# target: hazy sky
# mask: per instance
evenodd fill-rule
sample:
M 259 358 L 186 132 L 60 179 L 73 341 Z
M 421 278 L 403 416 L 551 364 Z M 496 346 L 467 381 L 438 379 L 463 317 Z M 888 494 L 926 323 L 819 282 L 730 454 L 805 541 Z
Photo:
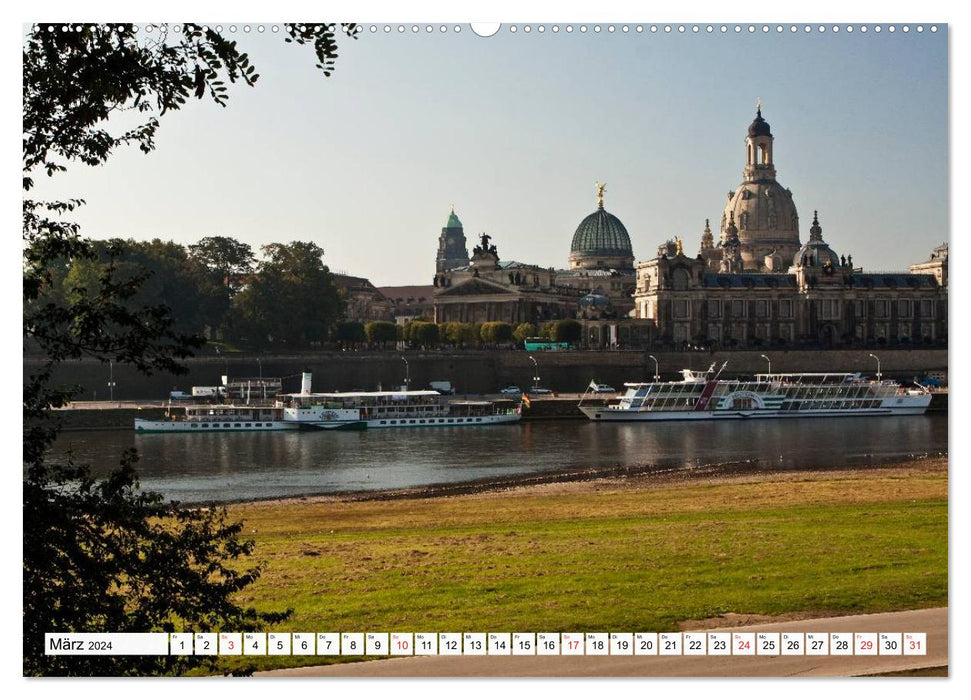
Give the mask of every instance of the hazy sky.
M 759 98 L 775 139 L 774 156 L 779 183 L 792 189 L 805 242 L 814 209 L 819 210 L 825 240 L 868 270 L 901 269 L 926 257 L 948 234 L 948 152 L 947 29 L 873 32 L 817 31 L 743 32 L 665 32 L 595 30 L 590 22 L 586 32 L 518 27 L 484 39 L 464 31 L 403 32 L 364 31 L 357 41 L 343 38 L 334 76 L 324 79 L 309 48 L 284 44 L 281 34 L 236 33 L 262 76 L 256 88 L 233 88 L 227 109 L 203 101 L 163 117 L 155 152 L 147 156 L 133 148 L 117 152 L 103 168 L 74 167 L 51 181 L 39 176 L 38 195 L 82 197 L 89 203 L 78 217 L 88 237 L 167 238 L 189 244 L 206 235 L 229 235 L 257 246 L 274 241 L 311 240 L 324 247 L 330 268 L 368 277 L 375 285 L 430 284 L 438 236 L 453 203 L 472 246 L 476 233 L 490 233 L 502 258 L 564 268 L 577 223 L 596 208 L 595 180 L 607 182 L 606 208 L 626 224 L 638 260 L 650 258 L 666 238 L 681 235 L 687 252 L 696 253 L 706 217 L 716 230 L 728 193 L 742 181 L 744 138 Z

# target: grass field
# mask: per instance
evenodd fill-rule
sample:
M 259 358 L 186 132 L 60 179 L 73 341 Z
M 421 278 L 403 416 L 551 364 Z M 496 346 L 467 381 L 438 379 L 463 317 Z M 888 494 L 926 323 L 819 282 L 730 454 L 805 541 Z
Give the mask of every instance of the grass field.
M 657 631 L 677 629 L 680 622 L 733 613 L 776 615 L 874 612 L 947 605 L 947 461 L 930 459 L 889 469 L 657 483 L 645 478 L 548 486 L 447 498 L 360 502 L 319 499 L 244 504 L 231 507 L 230 516 L 245 520 L 247 534 L 257 541 L 257 558 L 268 564 L 263 576 L 240 601 L 264 610 L 295 609 L 291 619 L 279 627 L 285 631 Z M 260 669 L 334 661 L 324 657 L 261 658 Z

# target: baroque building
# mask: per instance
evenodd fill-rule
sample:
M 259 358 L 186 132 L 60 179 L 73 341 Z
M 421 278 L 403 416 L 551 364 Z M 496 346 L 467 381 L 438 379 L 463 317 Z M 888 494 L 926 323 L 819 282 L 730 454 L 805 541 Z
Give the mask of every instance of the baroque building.
M 775 180 L 772 133 L 759 108 L 746 136 L 746 163 L 743 183 L 729 194 L 717 245 L 707 221 L 696 258 L 685 256 L 680 239 L 661 245 L 656 257 L 636 266 L 635 316 L 654 322 L 654 340 L 662 345 L 720 347 L 775 345 L 835 345 L 944 342 L 947 337 L 947 244 L 937 247 L 928 261 L 910 266 L 910 272 L 868 273 L 853 265 L 852 256 L 838 255 L 825 241 L 816 211 L 806 244 L 800 243 L 797 212 L 791 193 Z
M 454 259 L 446 266 L 442 264 L 447 235 L 455 237 L 461 225 L 453 210 L 440 238 L 434 283 L 435 322 L 456 321 L 474 323 L 504 321 L 513 324 L 527 322 L 537 324 L 552 320 L 572 318 L 588 319 L 627 318 L 634 308 L 632 296 L 636 281 L 630 235 L 621 220 L 604 209 L 605 184 L 597 183 L 598 208 L 581 221 L 574 233 L 565 269 L 501 260 L 491 236 L 482 233 L 471 260 Z

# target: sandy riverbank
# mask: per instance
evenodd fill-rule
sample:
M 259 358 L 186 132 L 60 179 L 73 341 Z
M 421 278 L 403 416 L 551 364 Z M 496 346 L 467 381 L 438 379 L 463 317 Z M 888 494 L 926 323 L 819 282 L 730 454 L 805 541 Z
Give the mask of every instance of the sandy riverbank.
M 898 460 L 883 460 L 863 463 L 850 467 L 844 466 L 808 469 L 777 469 L 769 463 L 731 462 L 686 467 L 662 468 L 650 465 L 562 471 L 488 478 L 464 482 L 388 490 L 348 492 L 331 495 L 313 495 L 231 502 L 235 506 L 275 508 L 292 504 L 339 503 L 457 497 L 491 498 L 512 493 L 528 495 L 552 495 L 593 491 L 628 489 L 655 489 L 719 483 L 730 484 L 800 481 L 824 476 L 828 479 L 859 477 L 869 472 L 900 478 L 925 473 L 947 473 L 948 456 L 937 454 L 916 456 Z

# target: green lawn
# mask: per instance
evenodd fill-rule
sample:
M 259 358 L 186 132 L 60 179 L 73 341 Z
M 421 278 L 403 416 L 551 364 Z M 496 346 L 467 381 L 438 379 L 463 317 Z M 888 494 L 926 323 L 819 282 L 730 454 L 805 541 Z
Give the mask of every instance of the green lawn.
M 257 541 L 257 557 L 268 564 L 264 575 L 241 601 L 265 610 L 294 609 L 293 617 L 279 628 L 284 631 L 655 631 L 676 629 L 679 621 L 712 617 L 727 612 L 760 614 L 876 612 L 947 604 L 947 468 L 925 468 L 780 478 L 744 483 L 693 483 L 656 486 L 643 481 L 631 486 L 587 486 L 449 498 L 355 503 L 248 504 L 230 509 Z M 261 669 L 333 661 L 334 659 L 261 658 Z

